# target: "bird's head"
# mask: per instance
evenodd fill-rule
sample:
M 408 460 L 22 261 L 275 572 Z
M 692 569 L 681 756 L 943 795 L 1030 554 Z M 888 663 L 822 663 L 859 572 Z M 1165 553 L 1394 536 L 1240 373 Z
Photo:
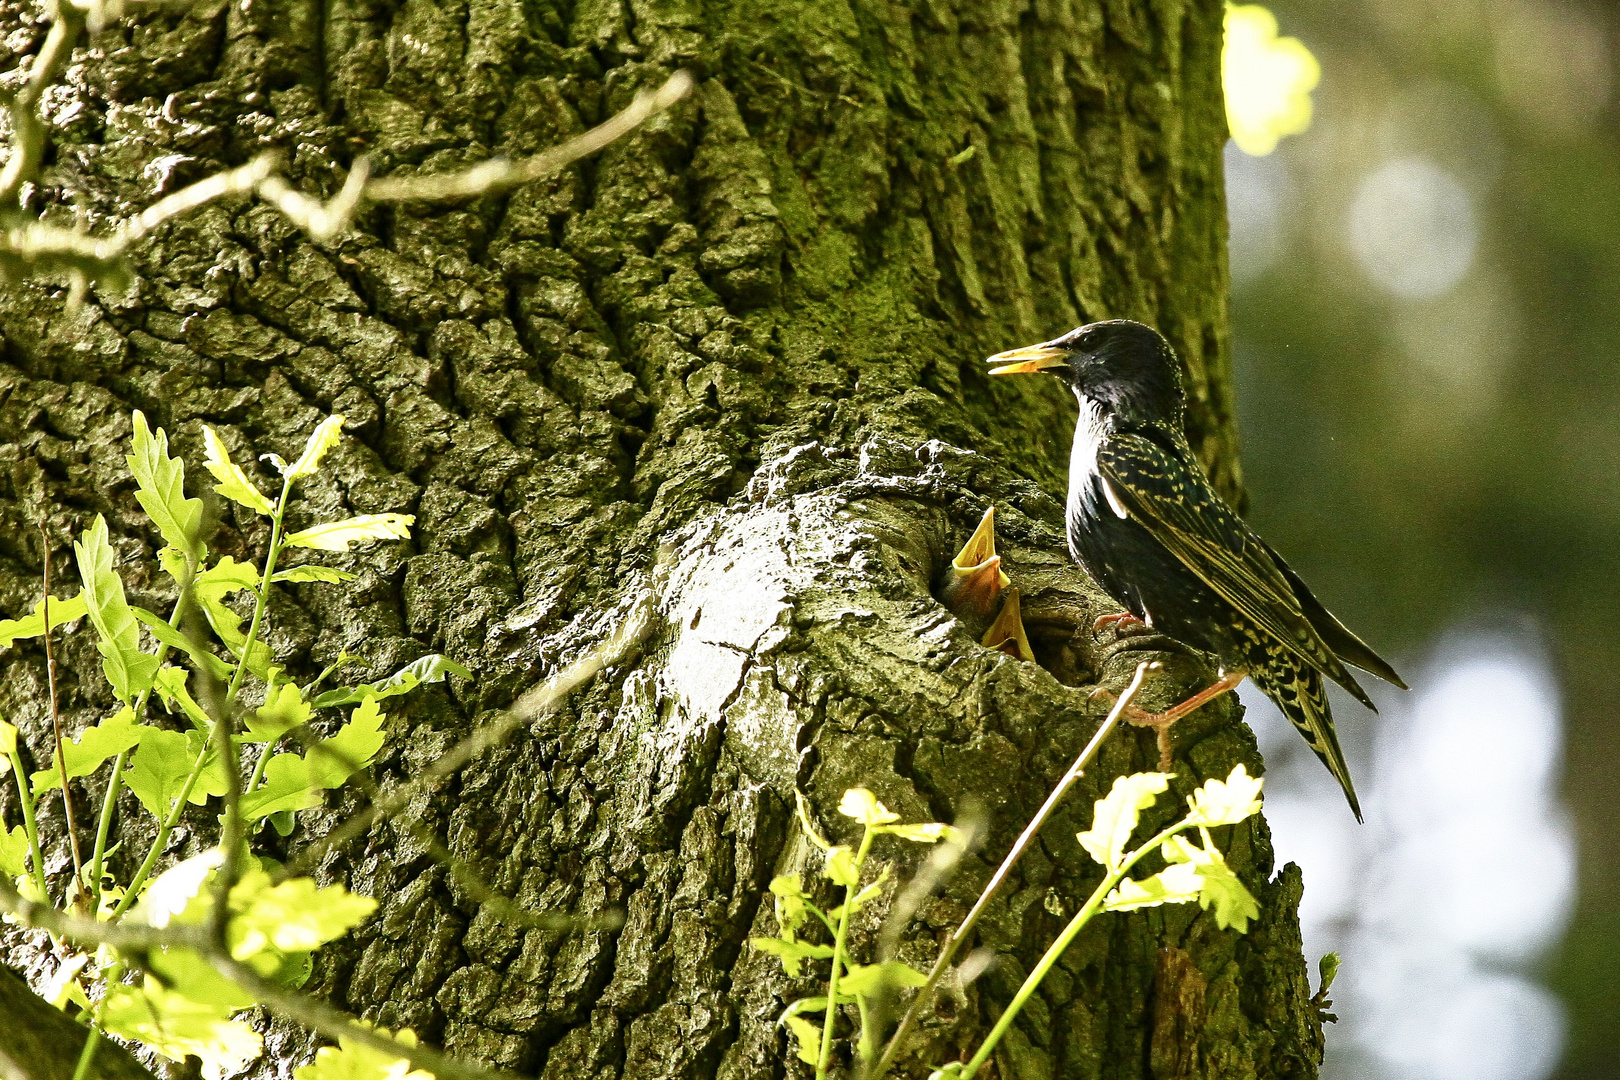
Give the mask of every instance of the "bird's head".
M 1177 360 L 1165 339 L 1151 327 L 1129 320 L 1110 320 L 1087 324 L 1051 341 L 990 356 L 991 375 L 1046 373 L 1064 380 L 1075 392 L 1123 422 L 1169 422 L 1179 427 L 1184 401 Z

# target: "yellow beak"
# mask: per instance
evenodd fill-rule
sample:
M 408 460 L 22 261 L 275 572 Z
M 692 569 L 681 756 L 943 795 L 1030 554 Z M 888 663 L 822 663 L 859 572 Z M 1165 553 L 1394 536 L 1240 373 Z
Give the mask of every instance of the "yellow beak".
M 993 365 L 1005 365 L 989 371 L 989 375 L 1001 375 L 1033 373 L 1064 367 L 1067 363 L 1067 350 L 1042 344 L 1002 352 L 988 358 L 986 362 Z

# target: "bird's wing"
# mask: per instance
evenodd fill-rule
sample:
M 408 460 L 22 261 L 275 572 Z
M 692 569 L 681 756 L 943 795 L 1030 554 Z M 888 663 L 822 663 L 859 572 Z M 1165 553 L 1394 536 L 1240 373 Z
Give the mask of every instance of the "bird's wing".
M 1130 433 L 1116 433 L 1105 441 L 1098 455 L 1098 467 L 1111 492 L 1110 502 L 1123 509 L 1204 582 L 1254 624 L 1317 669 L 1357 693 L 1360 689 L 1302 610 L 1299 599 L 1266 546 L 1211 487 L 1190 455 L 1184 462 L 1150 438 Z
M 1315 598 L 1306 585 L 1275 550 L 1261 540 L 1262 545 L 1290 584 L 1304 614 L 1320 636 L 1341 659 L 1403 689 L 1409 689 L 1397 672 L 1362 640 L 1347 628 Z

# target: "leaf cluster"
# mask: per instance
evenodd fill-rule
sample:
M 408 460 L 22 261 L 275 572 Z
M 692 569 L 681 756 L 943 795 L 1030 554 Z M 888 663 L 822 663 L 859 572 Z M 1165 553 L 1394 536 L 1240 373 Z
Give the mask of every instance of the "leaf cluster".
M 321 689 L 328 676 L 355 658 L 346 655 L 314 681 L 300 686 L 275 661 L 267 642 L 271 591 L 288 583 L 327 587 L 354 579 L 353 573 L 315 563 L 276 569 L 287 550 L 344 551 L 355 542 L 408 538 L 412 517 L 398 514 L 361 515 L 288 533 L 284 519 L 299 484 L 316 475 L 342 435 L 342 416 L 324 419 L 292 464 L 270 456 L 283 481 L 275 500 L 257 488 L 211 428 L 203 428 L 207 468 L 220 495 L 270 520 L 271 538 L 262 563 L 212 555 L 203 532 L 203 503 L 185 495 L 185 465 L 169 451 L 168 435 L 135 412 L 129 464 L 139 503 L 165 541 L 157 560 L 179 596 L 167 618 L 129 602 L 103 517 L 97 516 L 73 547 L 82 589 L 72 596 L 45 598 L 27 617 L 0 622 L 0 647 L 89 623 L 117 709 L 57 748 L 49 768 L 26 770 L 16 728 L 0 719 L 0 776 L 13 775 L 25 822 L 0 833 L 0 870 L 23 900 L 85 912 L 109 928 L 128 917 L 154 928 L 208 927 L 219 935 L 229 961 L 287 988 L 307 979 L 312 951 L 370 917 L 376 902 L 284 871 L 250 855 L 243 841 L 268 822 L 287 835 L 298 812 L 314 807 L 373 761 L 386 739 L 383 702 L 453 674 L 470 678 L 468 669 L 443 655 L 426 656 L 377 681 Z M 98 1030 L 140 1043 L 175 1062 L 196 1056 L 210 1079 L 237 1071 L 261 1052 L 260 1036 L 234 1016 L 260 999 L 220 970 L 219 958 L 191 944 L 175 943 L 130 956 L 105 946 L 90 954 L 67 951 L 52 988 L 59 1003 L 75 1002 Z M 94 859 L 79 867 L 60 900 L 52 901 L 33 808 L 67 781 L 105 773 L 107 789 Z M 107 869 L 105 844 L 123 787 L 156 822 L 156 837 L 132 878 L 118 882 Z M 222 845 L 152 876 L 184 808 L 221 805 Z M 301 1080 L 368 1075 L 406 1064 L 365 1042 L 321 1056 Z M 323 710 L 348 712 L 325 738 L 311 728 Z M 238 597 L 252 610 L 245 627 Z M 168 716 L 154 715 L 154 696 Z

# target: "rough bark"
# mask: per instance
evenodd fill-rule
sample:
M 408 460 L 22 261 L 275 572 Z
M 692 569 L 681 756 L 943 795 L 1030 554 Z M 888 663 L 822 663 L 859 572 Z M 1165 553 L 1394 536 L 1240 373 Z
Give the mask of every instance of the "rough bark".
M 314 987 L 345 1007 L 481 1060 L 557 1079 L 800 1076 L 775 1017 L 804 992 L 745 940 L 774 926 L 762 889 L 773 874 L 817 865 L 791 818 L 795 785 L 837 836 L 848 831 L 831 809 L 846 786 L 863 783 L 909 819 L 950 819 L 972 803 L 987 808 L 991 836 L 908 935 L 901 954 L 923 964 L 1103 713 L 1089 684 L 1122 681 L 1142 654 L 1098 646 L 1089 622 L 1108 607 L 1062 553 L 1060 496 L 1073 408 L 1052 385 L 989 386 L 981 357 L 1100 317 L 1133 316 L 1159 325 L 1187 363 L 1192 441 L 1227 492 L 1239 492 L 1226 342 L 1218 3 L 1132 0 L 1001 3 L 350 2 L 252 1 L 147 16 L 99 38 L 50 101 L 56 156 L 35 204 L 72 204 L 94 227 L 210 170 L 277 147 L 306 188 L 331 192 L 358 151 L 379 171 L 428 170 L 541 148 L 583 128 L 683 65 L 701 80 L 695 98 L 594 160 L 498 200 L 370 212 L 353 236 L 318 247 L 263 205 L 238 199 L 168 227 L 143 253 L 138 287 L 70 314 L 62 288 L 18 282 L 1 289 L 0 611 L 15 616 L 36 600 L 44 519 L 57 575 L 69 577 L 69 535 L 103 512 L 150 607 L 163 589 L 123 463 L 132 407 L 166 427 L 197 470 L 201 423 L 217 426 L 241 456 L 294 452 L 320 415 L 343 413 L 348 434 L 308 512 L 414 512 L 416 538 L 337 560 L 362 576 L 349 590 L 284 588 L 274 604 L 279 661 L 312 672 L 347 647 L 382 674 L 431 649 L 449 653 L 478 672 L 397 711 L 379 779 L 405 777 L 650 598 L 660 619 L 637 653 L 412 808 L 456 853 L 527 907 L 627 912 L 621 931 L 562 934 L 513 928 L 459 891 L 404 829 L 384 825 L 321 868 L 382 901 L 378 919 L 321 956 Z M 1297 931 L 1298 870 L 1275 871 L 1263 821 L 1219 837 L 1264 912 L 1245 937 L 1184 906 L 1101 918 L 1073 947 L 997 1055 L 998 1077 L 1310 1077 L 1322 1048 Z M 1152 735 L 1125 730 L 1046 832 L 979 933 L 1000 958 L 979 981 L 948 993 L 904 1070 L 915 1076 L 975 1042 L 1098 874 L 1072 838 L 1113 775 L 1154 763 Z M 989 651 L 932 596 L 939 573 L 991 501 L 1041 665 Z M 1177 793 L 1258 754 L 1231 702 L 1177 727 Z M 42 655 L 18 648 L 0 657 L 0 711 L 24 726 L 35 761 L 46 756 Z M 65 716 L 75 730 L 110 707 L 87 633 L 62 640 Z M 263 529 L 226 505 L 214 548 L 243 556 L 264 544 Z M 1166 702 L 1210 673 L 1171 653 L 1147 700 Z M 283 1076 L 310 1051 L 306 1036 L 270 1026 L 266 1070 Z M 15 2 L 5 7 L 6 48 L 34 49 L 39 30 Z M 177 850 L 207 842 L 210 815 L 197 812 Z M 40 970 L 38 943 L 11 937 L 11 958 Z M 870 959 L 876 924 L 857 927 L 856 951 Z M 878 848 L 905 876 L 907 851 Z M 330 825 L 303 824 L 291 847 Z

